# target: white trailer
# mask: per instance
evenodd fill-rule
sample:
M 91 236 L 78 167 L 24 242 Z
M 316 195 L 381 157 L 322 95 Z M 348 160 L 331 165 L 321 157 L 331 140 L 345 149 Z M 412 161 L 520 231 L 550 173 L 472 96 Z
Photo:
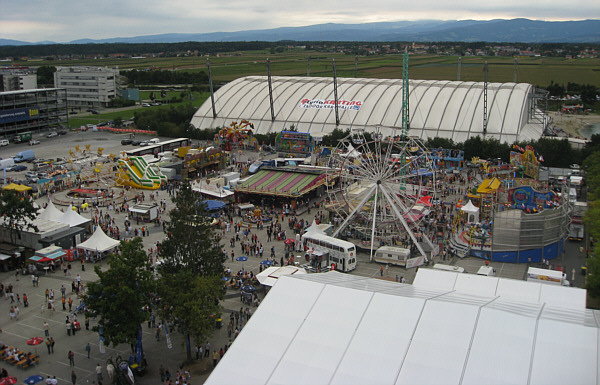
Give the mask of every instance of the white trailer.
M 529 267 L 527 274 L 527 281 L 531 281 L 536 282 L 555 285 L 570 286 L 569 282 L 566 278 L 566 274 L 560 271 L 554 270 L 545 269 Z

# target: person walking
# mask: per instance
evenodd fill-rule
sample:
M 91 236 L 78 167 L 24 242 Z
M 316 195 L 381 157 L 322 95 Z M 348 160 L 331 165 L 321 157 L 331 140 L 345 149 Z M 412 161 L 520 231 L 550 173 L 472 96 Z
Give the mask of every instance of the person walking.
M 87 358 L 90 359 L 91 348 L 90 343 L 86 343 L 88 344 L 86 345 L 85 349 L 87 353 Z
M 54 354 L 54 349 L 55 341 L 53 337 L 50 337 L 50 343 L 51 341 L 50 345 L 51 353 Z
M 164 382 L 165 380 L 165 370 L 162 364 L 161 364 L 159 369 L 160 379 L 161 377 L 161 382 Z
M 48 352 L 48 354 L 51 354 L 51 343 L 50 338 L 47 338 L 45 343 L 46 343 L 47 348 Z
M 46 337 L 50 336 L 49 335 L 49 325 L 46 320 L 45 322 L 44 320 L 43 329 Z
M 99 384 L 101 384 L 103 379 L 102 376 L 102 368 L 99 363 L 98 363 L 95 370 L 97 375 L 97 380 Z
M 215 349 L 213 352 L 212 356 L 213 362 L 213 368 L 216 368 L 218 362 L 219 356 L 219 352 Z
M 74 361 L 74 353 L 71 351 L 69 351 L 68 354 L 69 365 L 71 366 L 75 366 Z
M 77 385 L 76 384 L 77 377 L 76 374 L 73 369 L 71 376 L 71 380 L 73 385 Z

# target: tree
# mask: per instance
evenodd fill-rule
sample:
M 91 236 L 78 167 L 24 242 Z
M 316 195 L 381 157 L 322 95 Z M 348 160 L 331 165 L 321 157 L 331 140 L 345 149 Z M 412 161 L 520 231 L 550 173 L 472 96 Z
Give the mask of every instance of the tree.
M 192 361 L 191 340 L 198 344 L 202 343 L 214 332 L 216 318 L 220 317 L 221 311 L 219 300 L 223 298 L 222 282 L 220 277 L 211 277 L 197 276 L 185 269 L 181 269 L 175 273 L 163 275 L 160 280 L 158 293 L 162 303 L 169 305 L 160 311 L 160 315 L 167 320 L 171 319 L 179 323 L 185 336 L 187 359 Z M 185 290 L 180 289 L 185 286 Z
M 162 318 L 176 320 L 181 326 L 185 337 L 188 359 L 191 359 L 191 338 L 201 344 L 214 328 L 214 320 L 220 316 L 219 300 L 223 297 L 223 287 L 221 279 L 224 267 L 225 255 L 221 250 L 220 241 L 215 235 L 211 224 L 212 218 L 208 216 L 200 195 L 193 191 L 187 182 L 173 200 L 176 206 L 170 213 L 171 222 L 167 228 L 168 238 L 161 244 L 160 255 L 163 259 L 160 269 L 159 292 L 162 302 L 169 305 L 160 310 Z
M 8 228 L 10 236 L 10 242 L 14 243 L 17 237 L 20 240 L 22 231 L 26 229 L 37 231 L 39 230 L 32 222 L 37 216 L 37 209 L 33 207 L 33 202 L 28 198 L 21 198 L 15 191 L 9 190 L 3 190 L 0 195 L 0 217 L 4 217 L 4 225 Z
M 54 85 L 54 74 L 56 71 L 56 67 L 52 66 L 39 66 L 36 72 L 38 83 L 38 84 L 43 85 Z
M 170 213 L 171 222 L 167 228 L 168 237 L 161 243 L 160 254 L 164 261 L 161 267 L 161 273 L 175 273 L 182 268 L 190 270 L 194 275 L 209 276 L 221 276 L 223 272 L 223 264 L 226 258 L 221 249 L 220 240 L 215 237 L 214 230 L 211 224 L 213 218 L 208 216 L 200 195 L 191 189 L 190 183 L 185 183 L 173 200 L 176 206 Z
M 154 285 L 152 273 L 149 269 L 147 258 L 141 238 L 138 237 L 131 241 L 123 241 L 119 247 L 121 253 L 109 255 L 109 269 L 102 272 L 99 265 L 95 266 L 94 270 L 100 281 L 89 283 L 84 300 L 88 308 L 88 314 L 98 316 L 98 325 L 91 329 L 98 332 L 101 327 L 105 345 L 117 345 L 123 343 L 135 343 L 140 324 L 148 319 L 148 315 L 141 309 L 149 303 L 149 296 Z

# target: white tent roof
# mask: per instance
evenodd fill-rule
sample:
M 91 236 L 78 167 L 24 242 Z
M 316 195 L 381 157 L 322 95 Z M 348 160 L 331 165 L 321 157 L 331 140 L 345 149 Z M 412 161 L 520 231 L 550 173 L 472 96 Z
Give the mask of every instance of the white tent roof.
M 306 270 L 292 266 L 283 266 L 281 267 L 269 267 L 257 275 L 256 277 L 262 285 L 270 286 L 274 286 L 278 281 L 278 279 L 285 275 L 306 274 Z
M 72 206 L 68 206 L 70 207 L 55 221 L 67 224 L 71 227 L 78 226 L 90 222 L 90 219 L 85 218 L 80 215 L 72 209 Z
M 459 291 L 409 285 L 334 272 L 281 277 L 207 380 L 206 385 L 237 383 L 242 373 L 245 383 L 281 384 L 524 384 L 598 383 L 598 311 L 569 308 L 551 305 L 507 301 L 499 296 L 479 295 L 463 287 Z M 456 277 L 459 273 L 437 272 Z M 487 285 L 479 282 L 471 290 Z M 495 277 L 480 277 L 497 282 Z M 420 269 L 418 275 L 431 269 Z M 537 283 L 523 282 L 537 287 Z
M 120 244 L 120 241 L 113 239 L 109 237 L 105 234 L 100 226 L 97 227 L 93 235 L 87 240 L 76 246 L 79 248 L 87 250 L 92 251 L 102 252 L 110 250 L 116 247 Z
M 226 84 L 215 92 L 214 103 L 217 109 L 217 116 L 213 114 L 211 101 L 207 100 L 197 111 L 190 122 L 193 126 L 199 129 L 229 126 L 230 122 L 246 119 L 254 124 L 256 134 L 278 133 L 293 124 L 299 131 L 319 134 L 330 133 L 336 128 L 362 129 L 372 133 L 378 130 L 385 136 L 395 135 L 402 124 L 402 79 L 337 78 L 339 125 L 333 107 L 335 102 L 333 78 L 315 77 L 271 76 L 275 119 L 271 120 L 268 76 L 249 76 L 236 79 Z M 479 136 L 510 143 L 517 141 L 538 140 L 543 132 L 543 119 L 531 119 L 533 85 L 524 83 L 487 83 L 488 108 L 487 125 L 483 125 L 484 82 L 470 82 L 439 80 L 423 80 L 409 79 L 410 135 L 423 139 L 441 137 L 463 142 L 470 137 Z M 541 118 L 543 112 L 536 110 Z
M 475 213 L 479 212 L 479 208 L 474 205 L 470 199 L 469 202 L 467 204 L 460 208 L 461 211 L 463 211 L 471 213 Z
M 59 219 L 63 214 L 63 212 L 56 208 L 52 202 L 53 201 L 49 201 L 47 207 L 44 209 L 38 214 L 37 219 L 43 219 L 53 221 L 58 221 Z

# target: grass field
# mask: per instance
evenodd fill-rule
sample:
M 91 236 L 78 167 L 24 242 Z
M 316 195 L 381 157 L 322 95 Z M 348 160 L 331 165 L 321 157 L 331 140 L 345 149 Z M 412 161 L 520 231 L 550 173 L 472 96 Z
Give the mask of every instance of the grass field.
M 332 77 L 332 63 L 335 58 L 338 77 L 354 77 L 354 56 L 340 53 L 323 53 L 298 49 L 276 54 L 272 54 L 266 51 L 246 51 L 210 57 L 212 74 L 215 83 L 227 82 L 243 76 L 260 75 L 267 75 L 266 60 L 271 59 L 271 76 L 307 76 L 308 58 L 311 57 L 310 66 L 310 76 Z M 517 81 L 540 86 L 547 86 L 552 82 L 565 85 L 569 82 L 583 84 L 590 84 L 600 87 L 600 59 L 576 59 L 533 57 L 518 57 Z M 76 65 L 109 66 L 118 66 L 121 70 L 157 68 L 192 72 L 197 71 L 207 71 L 206 57 L 171 57 L 165 58 L 121 59 L 108 58 L 91 60 L 54 61 L 44 61 L 43 65 L 66 66 Z M 487 60 L 489 71 L 488 78 L 490 82 L 512 82 L 514 73 L 513 57 L 466 57 L 462 58 L 461 81 L 483 81 L 483 65 Z M 458 56 L 417 55 L 410 55 L 410 79 L 437 80 L 457 80 L 457 68 Z M 402 78 L 402 55 L 373 55 L 359 57 L 356 77 L 375 78 Z M 24 61 L 13 64 L 28 65 L 34 64 Z M 39 61 L 35 65 L 42 65 Z

